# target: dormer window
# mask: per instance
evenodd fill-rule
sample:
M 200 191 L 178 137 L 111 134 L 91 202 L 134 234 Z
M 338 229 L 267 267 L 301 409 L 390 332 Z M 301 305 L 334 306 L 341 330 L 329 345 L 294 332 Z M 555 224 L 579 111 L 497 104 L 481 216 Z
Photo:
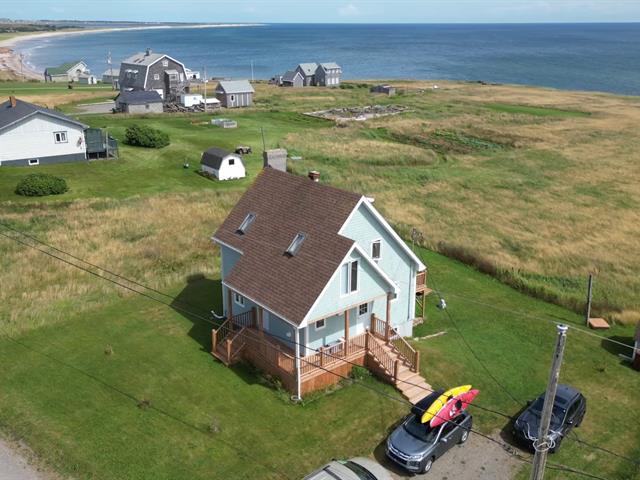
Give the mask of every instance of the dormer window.
M 304 233 L 297 233 L 287 249 L 285 253 L 290 256 L 295 256 L 300 249 L 306 237 Z
M 243 221 L 237 230 L 236 233 L 243 235 L 247 232 L 248 229 L 255 219 L 257 214 L 253 213 L 248 213 Z

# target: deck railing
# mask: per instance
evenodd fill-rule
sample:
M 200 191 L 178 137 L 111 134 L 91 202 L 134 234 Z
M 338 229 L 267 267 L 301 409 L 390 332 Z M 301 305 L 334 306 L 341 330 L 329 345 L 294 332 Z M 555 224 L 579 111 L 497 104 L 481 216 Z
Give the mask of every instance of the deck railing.
M 414 349 L 399 333 L 396 329 L 387 322 L 372 314 L 371 323 L 372 327 L 372 333 L 378 338 L 382 339 L 396 351 L 401 358 L 413 371 L 417 372 L 419 368 L 419 352 Z
M 426 270 L 421 271 L 423 272 L 418 272 L 416 276 L 416 293 L 420 293 L 426 289 L 426 274 L 427 274 Z
M 338 363 L 344 363 L 345 359 L 349 358 L 362 353 L 366 352 L 366 338 L 367 332 L 351 337 L 348 342 L 342 341 L 328 347 L 320 347 L 317 352 L 302 358 L 300 368 L 302 376 L 311 374 Z
M 395 380 L 397 366 L 396 368 L 395 361 L 384 349 L 378 342 L 375 337 L 369 332 L 367 332 L 367 335 L 371 335 L 372 338 L 368 338 L 368 351 L 377 359 L 380 364 L 389 374 L 393 375 Z

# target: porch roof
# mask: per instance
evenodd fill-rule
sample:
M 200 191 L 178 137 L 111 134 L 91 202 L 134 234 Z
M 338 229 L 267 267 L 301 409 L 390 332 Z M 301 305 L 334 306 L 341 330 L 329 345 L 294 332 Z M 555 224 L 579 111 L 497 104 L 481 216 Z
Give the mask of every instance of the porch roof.
M 224 281 L 228 286 L 289 321 L 299 325 L 354 244 L 352 240 L 337 233 L 362 196 L 312 181 L 305 177 L 293 175 L 270 168 L 264 168 L 253 185 L 244 195 L 215 234 L 214 239 L 243 253 Z M 286 255 L 286 250 L 297 233 L 305 233 L 304 243 L 294 255 Z M 237 234 L 238 228 L 249 213 L 255 213 L 255 219 L 245 234 Z

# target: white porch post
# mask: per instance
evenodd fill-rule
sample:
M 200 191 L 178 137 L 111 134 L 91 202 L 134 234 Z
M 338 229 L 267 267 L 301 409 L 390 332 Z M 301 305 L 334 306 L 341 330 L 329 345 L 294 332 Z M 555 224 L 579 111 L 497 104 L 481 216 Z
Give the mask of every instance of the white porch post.
M 300 364 L 301 360 L 300 359 L 300 340 L 299 329 L 295 327 L 294 334 L 295 341 L 296 373 L 297 395 L 298 399 L 302 398 L 301 397 L 301 385 Z

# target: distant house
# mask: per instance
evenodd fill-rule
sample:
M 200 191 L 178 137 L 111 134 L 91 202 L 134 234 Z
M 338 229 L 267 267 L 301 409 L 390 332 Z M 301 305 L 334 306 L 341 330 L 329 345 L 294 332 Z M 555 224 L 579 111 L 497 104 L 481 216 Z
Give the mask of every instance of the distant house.
M 342 70 L 338 64 L 334 63 L 322 63 L 318 65 L 315 74 L 315 85 L 320 86 L 328 86 L 332 87 L 339 86 L 341 78 Z
M 246 175 L 245 167 L 241 156 L 217 147 L 211 147 L 202 154 L 201 161 L 201 170 L 204 172 L 214 176 L 219 180 L 226 180 L 244 178 Z
M 108 84 L 114 85 L 116 89 L 118 89 L 119 83 L 119 76 L 120 72 L 119 69 L 109 69 L 102 73 L 101 79 L 103 83 Z
M 310 86 L 315 84 L 315 76 L 318 65 L 317 63 L 302 63 L 297 66 L 295 71 L 299 72 L 303 77 L 303 86 Z
M 48 67 L 45 69 L 44 76 L 45 82 L 73 82 L 78 81 L 78 77 L 82 74 L 89 74 L 90 70 L 85 62 L 78 59 L 77 61 L 69 62 L 63 64 L 56 67 Z
M 121 64 L 119 75 L 120 90 L 140 90 L 147 91 L 156 90 L 164 100 L 168 100 L 178 96 L 188 84 L 188 80 L 184 64 L 165 54 L 152 52 L 150 48 L 144 52 L 138 53 L 124 60 Z
M 116 110 L 125 113 L 133 114 L 150 113 L 163 113 L 163 101 L 158 92 L 153 90 L 149 91 L 121 91 L 115 100 Z
M 44 164 L 79 161 L 83 161 L 87 159 L 84 133 L 87 126 L 59 112 L 10 97 L 8 101 L 0 104 L 0 166 L 32 166 Z
M 365 366 L 397 387 L 413 404 L 424 397 L 424 388 L 430 388 L 419 374 L 420 354 L 403 337 L 412 335 L 416 306 L 416 294 L 425 290 L 426 267 L 375 208 L 368 197 L 321 184 L 318 172 L 309 172 L 309 179 L 265 167 L 213 236 L 213 241 L 219 246 L 221 261 L 222 301 L 226 321 L 212 332 L 212 354 L 227 365 L 244 360 L 281 379 L 283 386 L 299 397 L 310 391 L 327 387 L 348 375 L 352 365 Z
M 281 83 L 283 86 L 287 86 L 299 88 L 304 86 L 304 78 L 302 74 L 297 70 L 292 71 L 288 71 L 282 76 Z
M 97 80 L 95 76 L 91 74 L 85 74 L 87 73 L 78 75 L 78 83 L 80 84 L 93 85 L 97 84 Z
M 192 80 L 200 80 L 201 76 L 199 71 L 195 71 L 188 68 L 186 68 L 185 71 L 187 79 Z
M 220 81 L 216 88 L 216 98 L 221 102 L 221 106 L 228 108 L 245 107 L 251 106 L 253 102 L 254 89 L 248 80 L 234 80 L 230 81 Z

